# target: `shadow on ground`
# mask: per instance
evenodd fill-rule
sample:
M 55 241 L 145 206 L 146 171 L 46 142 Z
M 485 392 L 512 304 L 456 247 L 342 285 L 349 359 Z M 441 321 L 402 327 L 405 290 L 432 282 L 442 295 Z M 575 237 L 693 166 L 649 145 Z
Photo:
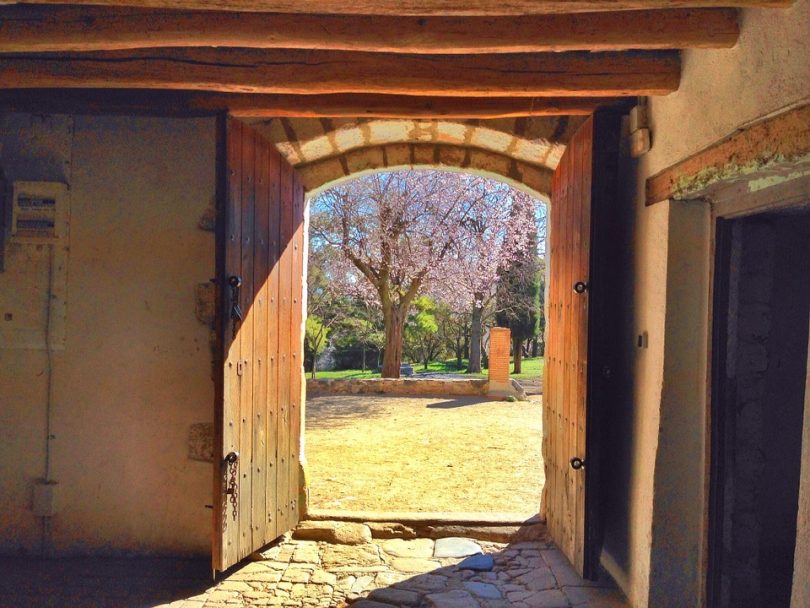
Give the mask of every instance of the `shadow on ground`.
M 136 558 L 37 560 L 21 558 L 0 558 L 0 606 L 19 608 L 39 607 L 162 608 L 219 608 L 235 606 L 273 606 L 327 608 L 563 608 L 627 608 L 623 598 L 606 577 L 598 582 L 582 581 L 559 550 L 546 539 L 526 540 L 519 530 L 513 543 L 504 543 L 456 537 L 433 540 L 429 538 L 368 539 L 369 528 L 361 524 L 349 524 L 363 529 L 361 544 L 351 545 L 284 538 L 211 581 L 208 561 Z M 390 524 L 386 534 L 408 534 L 408 526 Z M 530 535 L 536 538 L 536 525 Z
M 449 399 L 445 401 L 436 402 L 426 405 L 426 409 L 453 409 L 463 407 L 476 405 L 493 401 L 493 397 L 456 397 L 458 398 Z
M 39 559 L 27 557 L 2 557 L 0 561 L 0 608 L 137 608 L 163 605 L 179 600 L 200 597 L 212 586 L 210 561 L 205 559 L 139 558 L 81 558 Z M 205 605 L 201 599 L 200 603 L 190 603 L 189 607 Z
M 369 419 L 378 418 L 386 414 L 387 400 L 391 400 L 392 396 L 374 395 L 315 395 L 306 399 L 306 426 L 313 429 L 326 428 L 345 425 L 358 418 Z

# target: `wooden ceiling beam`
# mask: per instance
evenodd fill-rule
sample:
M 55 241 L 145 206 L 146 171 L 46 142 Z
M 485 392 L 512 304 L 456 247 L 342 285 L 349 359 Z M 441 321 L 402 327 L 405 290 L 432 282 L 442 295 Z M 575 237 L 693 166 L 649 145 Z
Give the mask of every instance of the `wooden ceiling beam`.
M 237 117 L 248 118 L 302 117 L 319 118 L 360 117 L 369 118 L 488 119 L 530 116 L 587 115 L 602 106 L 620 106 L 627 102 L 627 98 L 467 98 L 348 94 L 322 95 L 226 94 L 179 91 L 77 89 L 26 89 L 22 90 L 0 90 L 0 110 L 19 112 L 83 114 L 122 113 L 168 115 L 210 115 L 220 112 L 228 112 Z
M 66 5 L 85 4 L 109 6 L 129 6 L 143 8 L 160 8 L 186 10 L 211 10 L 314 14 L 396 15 L 429 16 L 433 15 L 472 16 L 559 14 L 566 13 L 676 8 L 747 7 L 789 7 L 795 0 L 473 0 L 356 0 L 349 2 L 342 0 L 80 0 L 0 0 L 0 4 L 59 4 Z
M 366 93 L 463 97 L 521 96 L 526 97 L 602 97 L 668 94 L 678 88 L 680 77 L 680 58 L 677 52 L 653 51 L 594 53 L 583 52 L 487 55 L 401 55 L 331 51 L 229 49 L 147 49 L 142 51 L 68 54 L 7 55 L 0 57 L 0 88 L 128 88 L 295 94 Z
M 485 17 L 415 17 L 269 14 L 256 13 L 110 9 L 95 7 L 6 7 L 0 10 L 0 53 L 71 52 L 126 50 L 155 47 L 205 47 L 282 48 L 429 54 L 513 53 L 582 50 L 603 51 L 634 49 L 727 48 L 736 44 L 739 33 L 736 9 L 687 9 L 546 15 Z

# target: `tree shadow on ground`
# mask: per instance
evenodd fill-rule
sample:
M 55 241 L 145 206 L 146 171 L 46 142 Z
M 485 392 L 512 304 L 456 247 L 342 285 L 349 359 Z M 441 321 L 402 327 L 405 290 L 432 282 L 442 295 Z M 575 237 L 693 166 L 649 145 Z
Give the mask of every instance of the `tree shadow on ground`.
M 496 401 L 496 399 L 491 397 L 456 397 L 458 398 L 449 399 L 445 401 L 436 402 L 426 405 L 426 409 L 452 409 L 476 405 Z
M 305 423 L 308 428 L 330 428 L 351 423 L 352 419 L 361 418 L 379 418 L 385 414 L 387 406 L 386 402 L 387 396 L 379 395 L 365 395 L 315 395 L 306 399 L 306 408 Z

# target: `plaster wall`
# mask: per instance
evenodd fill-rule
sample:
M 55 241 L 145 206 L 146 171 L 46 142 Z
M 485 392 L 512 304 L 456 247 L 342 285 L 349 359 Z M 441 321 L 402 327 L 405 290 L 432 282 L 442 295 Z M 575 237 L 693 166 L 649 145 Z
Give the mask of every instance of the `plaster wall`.
M 50 477 L 56 481 L 55 512 L 47 531 L 31 510 L 34 479 L 44 476 L 48 366 L 46 349 L 0 349 L 0 553 L 37 553 L 43 545 L 52 554 L 115 553 L 209 554 L 210 546 L 211 463 L 188 459 L 188 438 L 191 424 L 213 422 L 213 390 L 208 328 L 195 318 L 195 284 L 205 282 L 214 274 L 214 235 L 198 228 L 198 221 L 215 198 L 215 125 L 212 119 L 8 115 L 0 116 L 1 165 L 8 180 L 60 181 L 69 184 L 71 205 L 64 349 L 52 351 L 52 376 Z M 31 269 L 9 263 L 0 275 L 0 314 L 17 282 Z
M 708 383 L 709 312 L 713 230 L 709 203 L 663 201 L 647 208 L 644 199 L 646 178 L 720 140 L 741 126 L 788 107 L 810 101 L 810 49 L 805 42 L 810 21 L 810 0 L 800 0 L 785 10 L 745 9 L 741 14 L 741 37 L 734 49 L 684 51 L 681 89 L 668 96 L 649 100 L 652 151 L 627 166 L 628 199 L 625 221 L 632 227 L 633 279 L 626 292 L 633 317 L 626 330 L 625 347 L 633 368 L 627 398 L 614 419 L 613 436 L 623 438 L 627 461 L 612 473 L 602 563 L 622 587 L 634 607 L 700 606 L 703 600 L 705 484 L 706 480 L 705 443 Z M 644 347 L 636 346 L 641 335 Z

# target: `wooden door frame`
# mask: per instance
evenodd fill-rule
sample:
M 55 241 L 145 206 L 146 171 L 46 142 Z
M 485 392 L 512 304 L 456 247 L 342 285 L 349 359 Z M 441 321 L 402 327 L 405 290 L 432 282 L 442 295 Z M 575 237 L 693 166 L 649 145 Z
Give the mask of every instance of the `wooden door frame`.
M 722 538 L 722 525 L 717 525 L 724 509 L 724 498 L 721 485 L 725 478 L 724 446 L 724 432 L 726 388 L 722 373 L 726 366 L 728 352 L 725 347 L 727 343 L 730 265 L 730 231 L 734 220 L 794 208 L 810 208 L 810 175 L 780 183 L 763 190 L 750 189 L 748 184 L 770 174 L 766 171 L 754 173 L 743 180 L 723 182 L 712 187 L 707 193 L 710 198 L 705 204 L 711 204 L 712 242 L 709 249 L 710 261 L 709 299 L 710 315 L 707 338 L 710 366 L 708 376 L 705 421 L 706 430 L 705 467 L 704 529 L 702 543 L 704 581 L 701 586 L 703 595 L 701 604 L 703 608 L 716 608 L 720 586 L 720 557 L 716 549 Z

